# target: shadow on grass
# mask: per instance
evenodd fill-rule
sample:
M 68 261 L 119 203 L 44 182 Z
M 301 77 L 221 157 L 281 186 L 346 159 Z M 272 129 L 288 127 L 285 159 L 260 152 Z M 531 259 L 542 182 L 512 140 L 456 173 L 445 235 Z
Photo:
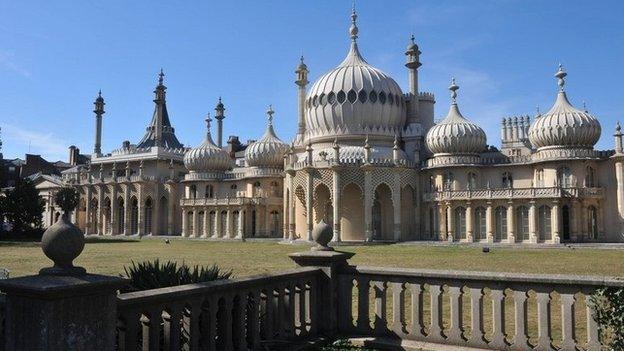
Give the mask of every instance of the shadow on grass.
M 101 243 L 105 244 L 112 243 L 136 243 L 141 241 L 137 239 L 123 238 L 111 238 L 89 237 L 85 237 L 85 242 L 89 244 L 97 244 Z

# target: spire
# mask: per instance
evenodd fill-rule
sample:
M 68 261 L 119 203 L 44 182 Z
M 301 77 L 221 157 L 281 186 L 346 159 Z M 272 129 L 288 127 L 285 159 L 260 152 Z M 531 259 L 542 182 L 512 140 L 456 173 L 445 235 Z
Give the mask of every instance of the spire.
M 268 118 L 268 126 L 272 126 L 273 122 L 272 124 L 273 118 L 273 114 L 276 112 L 272 109 L 272 105 L 269 105 L 267 111 L 266 111 Z
M 94 149 L 93 153 L 98 156 L 101 155 L 101 145 L 102 123 L 102 116 L 105 112 L 104 107 L 105 103 L 100 89 L 96 98 L 94 102 L 94 108 L 93 112 L 95 113 L 96 119 L 96 129 L 95 134 Z
M 457 95 L 457 90 L 459 90 L 459 86 L 456 83 L 455 78 L 452 78 L 451 84 L 448 89 L 451 91 L 452 104 L 456 105 L 457 103 L 456 99 L 458 94 Z
M 562 64 L 560 62 L 558 69 L 558 70 L 555 75 L 555 76 L 558 80 L 558 85 L 561 92 L 564 92 L 565 78 L 567 75 L 567 74 L 563 68 Z
M 164 81 L 164 76 L 165 76 L 162 67 L 160 70 L 158 82 L 159 82 L 159 86 L 162 86 Z
M 356 23 L 357 19 L 357 14 L 355 8 L 355 0 L 353 2 L 351 18 L 351 25 L 349 29 L 350 36 L 353 42 L 356 42 L 358 35 L 359 30 Z
M 217 129 L 218 127 L 217 136 L 217 145 L 220 149 L 222 146 L 223 137 L 222 139 L 223 124 L 223 120 L 225 117 L 224 113 L 225 109 L 221 97 L 219 97 L 218 102 L 215 108 L 215 118 L 217 121 Z
M 208 113 L 206 119 L 205 118 L 206 126 L 206 130 L 207 128 L 206 135 L 206 140 L 213 144 L 214 144 L 211 137 L 211 126 L 212 118 L 210 117 L 210 113 Z

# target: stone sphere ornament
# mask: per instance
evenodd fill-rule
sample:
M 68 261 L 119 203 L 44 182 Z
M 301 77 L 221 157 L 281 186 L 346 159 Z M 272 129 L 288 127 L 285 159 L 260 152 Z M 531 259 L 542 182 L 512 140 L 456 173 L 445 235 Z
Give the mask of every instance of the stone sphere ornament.
M 81 267 L 77 267 L 73 265 L 73 260 L 78 257 L 85 247 L 84 235 L 80 229 L 69 220 L 69 213 L 73 210 L 75 206 L 67 206 L 68 202 L 63 203 L 64 214 L 60 216 L 57 222 L 46 230 L 43 234 L 41 244 L 44 254 L 54 262 L 54 266 L 41 269 L 39 274 L 46 275 L 52 275 L 73 276 L 86 274 L 86 270 Z M 57 205 L 61 206 L 61 198 L 67 199 L 67 194 L 56 197 L 57 201 Z M 60 190 L 68 193 L 76 190 L 72 188 L 68 188 Z
M 333 248 L 329 247 L 328 244 L 331 240 L 333 236 L 333 228 L 322 220 L 315 225 L 312 231 L 312 239 L 318 244 L 311 249 L 317 251 L 333 251 Z

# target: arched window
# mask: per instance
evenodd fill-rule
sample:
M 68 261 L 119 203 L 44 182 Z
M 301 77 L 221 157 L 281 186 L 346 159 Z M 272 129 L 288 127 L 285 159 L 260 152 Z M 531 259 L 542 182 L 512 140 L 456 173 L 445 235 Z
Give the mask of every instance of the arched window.
M 586 171 L 585 186 L 588 187 L 594 187 L 596 186 L 595 177 L 595 171 L 593 167 L 589 166 L 586 167 Z
M 237 189 L 237 185 L 236 184 L 232 184 L 230 187 L 230 189 L 235 190 Z
M 551 209 L 548 205 L 544 205 L 539 207 L 538 212 L 538 233 L 540 241 L 547 241 L 552 239 L 551 228 L 552 228 L 551 223 Z
M 474 234 L 474 238 L 476 241 L 487 238 L 486 219 L 486 209 L 482 207 L 475 208 L 475 217 Z
M 525 206 L 521 206 L 516 209 L 516 235 L 519 240 L 529 240 L 529 209 Z
M 572 187 L 572 176 L 569 168 L 567 167 L 562 167 L 558 169 L 557 174 L 558 183 L 560 187 L 567 188 Z
M 513 178 L 511 173 L 509 172 L 504 172 L 502 175 L 502 184 L 504 188 L 512 188 L 513 186 Z
M 278 236 L 280 224 L 280 217 L 279 212 L 274 210 L 270 212 L 270 236 L 274 237 Z
M 152 217 L 153 217 L 152 213 L 153 205 L 152 200 L 153 199 L 149 198 L 145 201 L 144 218 L 145 216 L 144 223 L 144 233 L 147 234 L 152 234 Z
M 535 172 L 536 187 L 544 187 L 544 170 L 542 169 L 536 169 Z
M 214 190 L 213 185 L 207 184 L 205 190 L 205 198 L 213 198 L 214 196 Z
M 470 189 L 476 189 L 477 187 L 477 176 L 475 173 L 471 172 L 469 172 L 467 176 L 467 188 Z
M 457 207 L 454 212 L 455 212 L 454 220 L 455 228 L 455 235 L 457 239 L 466 239 L 466 212 L 465 208 L 461 207 Z
M 121 233 L 125 234 L 125 204 L 124 200 L 120 197 L 118 200 L 117 210 L 118 226 L 118 233 L 123 234 Z
M 496 241 L 500 241 L 507 237 L 507 210 L 504 206 L 500 206 L 495 209 L 495 233 L 494 233 Z
M 131 223 L 130 221 L 131 227 L 130 227 L 132 235 L 133 234 L 138 234 L 138 202 L 137 200 L 134 196 L 131 201 L 131 214 L 130 219 L 131 217 Z
M 597 208 L 593 206 L 589 206 L 588 209 L 588 233 L 589 239 L 594 240 L 598 238 L 598 215 Z
M 189 198 L 194 199 L 196 198 L 197 192 L 197 186 L 195 184 L 191 184 L 189 188 Z
M 447 190 L 453 190 L 454 186 L 454 175 L 453 173 L 449 171 L 444 174 L 443 182 L 444 184 L 444 189 Z

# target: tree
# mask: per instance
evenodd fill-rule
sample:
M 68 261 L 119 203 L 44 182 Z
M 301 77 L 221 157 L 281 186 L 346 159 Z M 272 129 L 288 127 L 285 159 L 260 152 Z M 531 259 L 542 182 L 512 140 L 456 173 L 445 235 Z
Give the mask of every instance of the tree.
M 40 229 L 42 222 L 42 215 L 45 204 L 44 200 L 40 196 L 33 182 L 29 179 L 20 179 L 16 184 L 14 188 L 7 189 L 3 197 L 0 197 L 0 212 L 12 226 L 14 232 L 25 232 L 34 229 Z
M 54 199 L 56 204 L 62 209 L 65 215 L 69 215 L 77 206 L 79 202 L 80 196 L 78 192 L 75 188 L 71 187 L 64 187 L 56 192 Z

